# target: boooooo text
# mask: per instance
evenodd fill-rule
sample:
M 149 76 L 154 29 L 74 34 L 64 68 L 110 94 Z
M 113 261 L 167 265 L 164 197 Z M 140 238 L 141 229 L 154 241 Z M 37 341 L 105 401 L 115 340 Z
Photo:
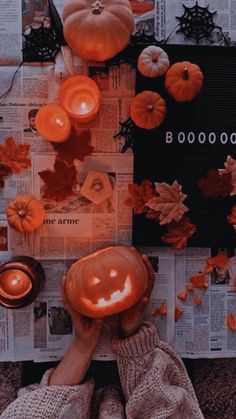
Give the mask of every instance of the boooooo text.
M 187 132 L 182 131 L 178 132 L 166 131 L 165 138 L 165 142 L 168 144 L 175 142 L 182 144 L 186 143 L 190 144 L 197 143 L 202 144 L 206 143 L 213 144 L 217 143 L 224 144 L 236 144 L 236 132 L 229 133 L 223 132 L 219 133 L 211 132 L 207 133 L 203 132 L 196 133 L 191 131 Z

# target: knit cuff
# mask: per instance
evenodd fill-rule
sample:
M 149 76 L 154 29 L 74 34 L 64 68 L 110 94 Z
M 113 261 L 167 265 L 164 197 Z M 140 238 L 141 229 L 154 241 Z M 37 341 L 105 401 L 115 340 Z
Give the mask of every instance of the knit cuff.
M 137 333 L 125 339 L 121 339 L 117 337 L 113 337 L 112 341 L 112 345 L 113 349 L 117 354 L 125 356 L 141 356 L 158 346 L 159 339 L 158 339 L 155 326 L 151 323 L 147 322 L 143 322 Z

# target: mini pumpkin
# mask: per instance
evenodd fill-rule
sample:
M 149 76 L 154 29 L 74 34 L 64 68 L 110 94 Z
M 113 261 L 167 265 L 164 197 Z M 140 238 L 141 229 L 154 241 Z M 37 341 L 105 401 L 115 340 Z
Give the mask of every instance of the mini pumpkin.
M 130 107 L 130 117 L 138 127 L 146 129 L 152 129 L 162 124 L 165 118 L 166 112 L 166 103 L 164 99 L 157 93 L 150 91 L 144 91 L 141 93 L 137 94 L 131 102 Z
M 68 271 L 65 283 L 65 292 L 68 302 L 74 310 L 88 317 L 100 318 L 118 313 L 129 308 L 137 302 L 142 296 L 147 288 L 148 282 L 148 273 L 145 265 L 139 253 L 133 248 L 122 246 L 114 246 L 100 250 L 81 259 L 74 263 Z
M 174 64 L 170 67 L 166 73 L 165 80 L 165 86 L 170 95 L 177 101 L 179 102 L 192 101 L 200 91 L 202 89 L 204 76 L 200 68 L 197 64 L 192 63 L 188 61 L 184 61 L 182 62 L 178 62 Z
M 156 77 L 161 76 L 166 72 L 170 65 L 167 53 L 161 48 L 153 45 L 143 48 L 143 50 L 139 56 L 138 61 L 138 69 L 143 76 L 152 78 Z
M 8 205 L 7 210 L 7 217 L 9 225 L 17 231 L 24 233 L 28 233 L 33 231 L 39 228 L 42 224 L 46 216 L 45 210 L 43 205 L 38 199 L 31 195 L 27 194 L 17 195 Z
M 125 48 L 128 43 L 129 39 L 134 27 L 134 18 L 130 3 L 128 0 L 101 0 L 67 0 L 63 10 L 63 18 L 64 24 L 63 26 L 64 36 L 71 49 L 82 58 L 86 60 L 104 61 L 112 57 Z

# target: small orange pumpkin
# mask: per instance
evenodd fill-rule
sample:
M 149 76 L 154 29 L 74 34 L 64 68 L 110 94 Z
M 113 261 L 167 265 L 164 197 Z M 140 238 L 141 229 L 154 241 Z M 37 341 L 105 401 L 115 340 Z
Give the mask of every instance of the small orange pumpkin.
M 148 273 L 145 265 L 139 253 L 133 248 L 122 246 L 115 246 L 100 250 L 81 259 L 74 263 L 70 268 L 67 274 L 65 285 L 65 292 L 68 302 L 74 310 L 86 316 L 90 317 L 99 318 L 112 315 L 127 309 L 136 303 L 143 296 L 148 284 Z
M 33 231 L 39 228 L 42 224 L 46 216 L 45 210 L 43 205 L 38 199 L 31 195 L 27 194 L 17 195 L 8 205 L 7 210 L 7 217 L 9 225 L 17 231 L 24 233 L 28 233 Z
M 165 118 L 166 112 L 166 103 L 164 99 L 157 93 L 150 91 L 144 91 L 141 93 L 136 95 L 131 102 L 130 107 L 130 117 L 138 127 L 146 129 L 152 129 L 162 124 Z
M 188 61 L 184 61 L 182 62 L 178 62 L 174 64 L 170 67 L 166 73 L 165 78 L 165 86 L 170 95 L 178 102 L 192 101 L 200 91 L 202 89 L 204 76 L 199 66 Z
M 169 67 L 169 61 L 167 53 L 161 48 L 154 45 L 151 45 L 143 49 L 143 50 L 139 56 L 138 61 L 138 69 L 143 76 L 152 78 L 156 77 L 161 76 L 166 72 Z
M 67 0 L 63 10 L 63 18 L 64 24 L 63 26 L 64 36 L 71 49 L 82 58 L 86 60 L 104 61 L 112 57 L 125 48 L 128 43 L 129 39 L 134 27 L 134 18 L 130 3 L 128 0 L 94 0 Z

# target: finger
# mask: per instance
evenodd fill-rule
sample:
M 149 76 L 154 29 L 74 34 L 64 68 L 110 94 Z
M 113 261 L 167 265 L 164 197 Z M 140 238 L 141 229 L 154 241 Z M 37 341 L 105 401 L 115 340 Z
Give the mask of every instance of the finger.
M 99 335 L 102 329 L 103 325 L 103 319 L 99 319 L 101 318 L 97 319 L 93 319 L 91 322 L 91 329 L 90 329 L 96 336 Z

